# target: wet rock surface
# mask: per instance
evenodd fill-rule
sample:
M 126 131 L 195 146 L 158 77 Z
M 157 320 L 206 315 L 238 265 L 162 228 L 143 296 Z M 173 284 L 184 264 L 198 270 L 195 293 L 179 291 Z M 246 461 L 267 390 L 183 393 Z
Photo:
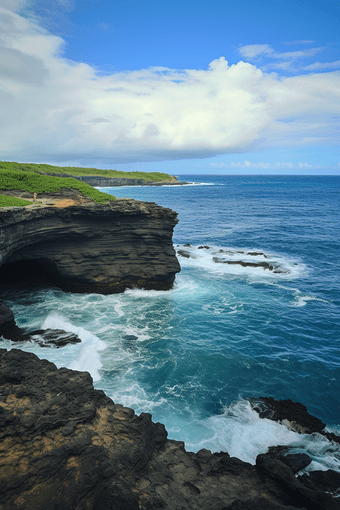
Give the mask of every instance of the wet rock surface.
M 293 430 L 299 433 L 318 433 L 322 435 L 332 442 L 340 444 L 340 437 L 332 432 L 328 432 L 325 430 L 326 424 L 316 417 L 309 414 L 306 407 L 302 404 L 298 402 L 294 402 L 290 399 L 286 400 L 275 400 L 271 397 L 260 397 L 260 399 L 251 399 L 252 408 L 257 411 L 262 418 L 266 418 L 283 423 L 285 423 Z
M 76 334 L 57 329 L 45 329 L 47 330 L 40 329 L 23 335 L 24 341 L 29 341 L 37 343 L 40 347 L 49 347 L 53 346 L 58 348 L 63 347 L 69 344 L 73 344 L 80 343 L 81 340 Z
M 117 405 L 101 391 L 94 389 L 89 373 L 56 368 L 54 364 L 17 349 L 8 350 L 0 349 L 0 498 L 0 510 L 48 509 L 83 510 L 161 510 L 239 510 L 276 510 L 301 508 L 323 510 L 340 509 L 340 504 L 330 495 L 317 488 L 331 483 L 338 484 L 337 474 L 330 473 L 328 482 L 320 485 L 309 478 L 305 484 L 302 476 L 298 480 L 288 465 L 265 454 L 258 457 L 255 467 L 223 452 L 214 454 L 207 450 L 200 450 L 197 454 L 186 452 L 183 443 L 167 439 L 167 434 L 163 425 L 152 422 L 151 416 L 143 413 L 137 417 L 133 410 Z
M 19 327 L 16 324 L 13 312 L 5 303 L 0 303 L 0 336 L 14 341 L 23 341 L 23 334 Z
M 57 329 L 42 329 L 28 332 L 18 327 L 15 321 L 13 311 L 4 303 L 0 303 L 0 336 L 13 342 L 28 342 L 26 341 L 34 342 L 43 347 L 62 347 L 68 344 L 80 343 L 81 339 L 76 334 Z
M 102 205 L 95 203 L 75 190 L 71 189 L 37 196 L 37 203 L 25 208 L 1 208 L 0 225 L 2 240 L 0 248 L 0 285 L 11 282 L 11 278 L 28 278 L 33 271 L 31 266 L 25 264 L 34 262 L 40 266 L 36 273 L 45 273 L 52 282 L 66 291 L 109 294 L 122 292 L 127 288 L 139 288 L 165 290 L 172 288 L 176 274 L 180 269 L 172 242 L 173 230 L 177 222 L 177 213 L 152 203 L 124 199 Z M 12 195 L 19 191 L 11 190 Z
M 287 446 L 277 446 L 268 448 L 268 455 L 272 458 L 277 459 L 281 461 L 285 464 L 291 469 L 293 473 L 297 473 L 308 466 L 312 461 L 311 457 L 305 453 L 289 453 L 291 448 Z
M 275 274 L 285 274 L 290 273 L 288 269 L 281 266 L 278 262 L 274 260 L 270 262 L 262 260 L 260 258 L 268 259 L 269 255 L 259 251 L 250 251 L 215 249 L 207 245 L 199 245 L 197 250 L 204 250 L 205 256 L 209 252 L 211 260 L 214 264 L 218 264 L 238 266 L 245 268 L 254 268 L 266 271 Z M 181 246 L 177 244 L 177 254 L 181 257 L 189 259 L 196 259 L 198 255 L 196 250 L 191 245 L 188 243 Z
M 220 263 L 232 265 L 240 265 L 243 267 L 260 267 L 264 269 L 267 269 L 274 272 L 274 273 L 278 273 L 283 272 L 276 268 L 267 262 L 248 262 L 240 260 L 228 260 L 228 261 L 217 257 L 213 257 L 213 261 L 216 263 Z
M 257 402 L 255 399 L 251 401 L 253 409 L 256 410 L 261 418 L 266 418 L 275 421 L 288 423 L 291 429 L 301 433 L 312 433 L 314 432 L 323 433 L 326 425 L 319 419 L 308 413 L 306 406 L 298 402 L 294 402 L 290 399 L 284 400 L 276 400 L 271 397 L 260 397 Z

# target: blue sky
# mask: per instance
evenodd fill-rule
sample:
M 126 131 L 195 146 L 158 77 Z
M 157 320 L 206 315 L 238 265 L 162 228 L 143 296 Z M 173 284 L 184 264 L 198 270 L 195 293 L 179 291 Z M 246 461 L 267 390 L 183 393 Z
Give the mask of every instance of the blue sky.
M 340 174 L 339 120 L 340 116 L 340 1 L 246 0 L 232 1 L 140 0 L 0 0 L 0 159 L 128 170 L 165 171 L 173 174 L 194 173 L 247 173 Z

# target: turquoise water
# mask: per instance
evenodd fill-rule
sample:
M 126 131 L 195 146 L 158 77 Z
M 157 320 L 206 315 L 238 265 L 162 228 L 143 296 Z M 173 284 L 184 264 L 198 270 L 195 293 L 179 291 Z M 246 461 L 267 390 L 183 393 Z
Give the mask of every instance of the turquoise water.
M 132 187 L 104 189 L 112 194 L 155 202 L 179 212 L 179 222 L 174 231 L 175 249 L 188 251 L 189 258 L 178 256 L 182 268 L 173 290 L 166 292 L 131 290 L 112 296 L 67 294 L 55 288 L 18 289 L 11 287 L 4 297 L 16 314 L 18 324 L 29 328 L 56 327 L 76 331 L 84 341 L 80 345 L 48 350 L 27 344 L 23 347 L 62 366 L 91 371 L 96 387 L 102 389 L 115 401 L 134 408 L 138 412 L 151 412 L 154 420 L 165 424 L 171 438 L 185 441 L 187 449 L 195 451 L 203 447 L 216 451 L 222 450 L 253 463 L 257 454 L 273 444 L 291 444 L 313 456 L 314 461 L 310 469 L 332 467 L 340 470 L 340 451 L 319 437 L 301 436 L 276 423 L 258 419 L 245 399 L 251 397 L 268 396 L 299 401 L 335 431 L 340 431 L 340 316 L 339 312 L 340 262 L 340 176 L 180 176 L 194 184 L 180 187 Z M 239 262 L 267 263 L 274 268 L 241 266 Z M 0 346 L 10 348 L 10 341 L 1 341 Z

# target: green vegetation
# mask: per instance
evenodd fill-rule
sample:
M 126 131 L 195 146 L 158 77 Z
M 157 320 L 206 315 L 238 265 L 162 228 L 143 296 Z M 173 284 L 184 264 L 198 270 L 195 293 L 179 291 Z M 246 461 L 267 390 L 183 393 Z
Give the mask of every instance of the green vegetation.
M 131 178 L 148 180 L 156 182 L 164 180 L 171 180 L 171 176 L 169 174 L 156 172 L 128 172 L 113 170 L 101 170 L 93 168 L 63 167 L 54 166 L 45 164 L 33 164 L 10 162 L 0 162 L 0 169 L 6 170 L 30 172 L 43 172 L 49 174 L 66 174 L 78 176 L 101 176 L 111 178 Z
M 99 191 L 85 183 L 72 178 L 55 177 L 46 175 L 41 175 L 29 170 L 24 171 L 20 170 L 5 170 L 0 167 L 0 189 L 5 190 L 9 190 L 13 189 L 39 193 L 59 191 L 63 188 L 75 188 L 82 192 L 85 196 L 89 197 L 98 203 L 104 203 L 107 201 L 114 201 L 115 197 Z
M 7 207 L 14 206 L 23 207 L 29 205 L 30 205 L 34 202 L 31 201 L 22 199 L 10 196 L 0 194 L 0 207 Z

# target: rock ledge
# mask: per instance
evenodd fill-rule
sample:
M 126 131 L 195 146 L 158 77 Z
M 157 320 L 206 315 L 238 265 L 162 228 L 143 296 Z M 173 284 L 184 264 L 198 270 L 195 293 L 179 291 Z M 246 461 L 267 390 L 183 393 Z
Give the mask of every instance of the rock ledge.
M 46 274 L 55 283 L 66 291 L 109 294 L 122 292 L 127 288 L 139 288 L 165 290 L 172 288 L 176 274 L 180 269 L 172 242 L 173 230 L 177 222 L 177 213 L 152 203 L 129 200 L 119 200 L 102 205 L 78 200 L 75 190 L 61 190 L 61 192 L 37 197 L 42 203 L 23 208 L 1 208 L 0 223 L 0 233 L 2 241 L 0 251 L 0 283 L 10 282 L 13 275 L 21 273 L 22 278 L 34 272 Z

